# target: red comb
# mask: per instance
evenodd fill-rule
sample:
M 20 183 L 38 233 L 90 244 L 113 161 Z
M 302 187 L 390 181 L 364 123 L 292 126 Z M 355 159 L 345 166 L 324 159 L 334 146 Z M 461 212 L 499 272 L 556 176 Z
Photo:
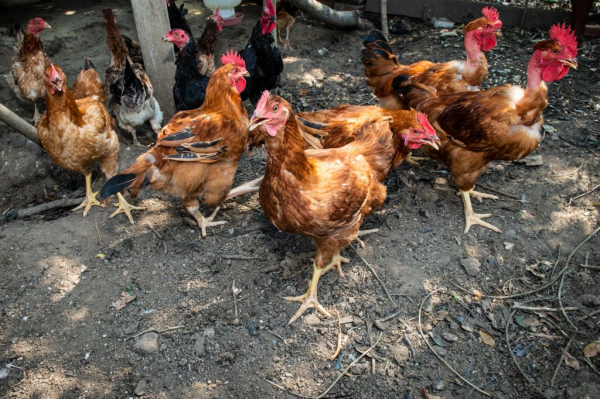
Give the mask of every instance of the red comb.
M 417 115 L 417 119 L 420 124 L 422 125 L 425 130 L 430 131 L 433 133 L 435 133 L 435 131 L 431 125 L 430 124 L 426 115 L 426 114 L 419 112 Z
M 573 57 L 577 57 L 577 40 L 574 32 L 572 31 L 570 26 L 567 27 L 565 22 L 563 25 L 558 24 L 551 26 L 549 35 L 551 39 L 557 41 L 564 47 L 568 54 Z
M 497 21 L 499 21 L 499 13 L 495 8 L 491 7 L 486 7 L 482 9 L 482 13 L 489 21 L 493 23 Z
M 266 4 L 267 10 L 267 11 L 270 15 L 274 17 L 276 15 L 275 13 L 275 9 L 272 0 L 267 0 Z
M 255 113 L 264 113 L 266 110 L 266 106 L 268 101 L 270 97 L 270 92 L 266 89 L 261 96 L 261 97 L 255 108 Z
M 223 65 L 228 64 L 233 64 L 239 67 L 244 68 L 246 67 L 244 59 L 234 50 L 231 50 L 226 52 L 227 53 L 223 55 L 222 54 L 221 61 Z

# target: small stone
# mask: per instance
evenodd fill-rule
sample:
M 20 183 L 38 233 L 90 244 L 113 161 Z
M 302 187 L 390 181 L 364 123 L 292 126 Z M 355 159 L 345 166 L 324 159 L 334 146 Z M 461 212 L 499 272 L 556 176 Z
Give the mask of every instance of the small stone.
M 193 349 L 196 356 L 201 357 L 204 355 L 205 349 L 205 344 L 206 338 L 202 336 L 197 338 Z
M 505 237 L 508 238 L 514 238 L 516 235 L 516 231 L 514 230 L 507 230 L 505 233 Z
M 180 360 L 179 363 L 180 366 L 185 366 L 187 363 L 187 359 L 184 358 Z
M 240 325 L 241 322 L 239 318 L 235 318 L 232 322 L 232 324 L 238 326 L 236 325 Z
M 512 250 L 510 249 L 514 248 L 515 244 L 507 242 L 504 242 L 505 249 L 508 250 Z
M 251 336 L 258 336 L 259 334 L 259 333 L 258 329 L 254 323 L 251 319 L 247 319 L 249 320 L 246 323 L 246 325 L 248 332 Z
M 211 337 L 215 336 L 215 332 L 214 328 L 210 327 L 206 328 L 205 328 L 203 332 L 203 336 L 211 338 L 209 337 Z
M 146 392 L 147 384 L 147 380 L 145 379 L 143 379 L 138 382 L 134 391 L 134 394 L 137 396 L 143 396 Z
M 443 380 L 436 380 L 434 384 L 433 385 L 433 390 L 436 391 L 443 391 L 446 387 L 446 382 Z
M 472 277 L 477 276 L 480 272 L 481 267 L 481 263 L 478 259 L 472 257 L 468 258 L 462 258 L 460 261 L 461 267 L 462 265 L 468 275 Z
M 313 313 L 308 315 L 304 318 L 304 321 L 307 325 L 312 326 L 316 326 L 321 324 L 321 320 Z
M 408 347 L 403 345 L 393 345 L 389 347 L 390 352 L 392 353 L 394 358 L 398 364 L 401 364 L 409 360 L 410 356 L 410 352 Z
M 281 360 L 282 359 L 278 356 L 275 356 L 272 358 L 275 363 L 279 363 Z
M 383 322 L 379 320 L 376 320 L 374 323 L 375 327 L 381 331 L 385 331 L 389 326 L 389 322 Z
M 448 355 L 448 351 L 445 348 L 441 347 L 436 347 L 438 346 L 434 347 L 435 352 L 442 357 L 446 357 Z
M 146 353 L 154 353 L 158 351 L 158 334 L 154 332 L 150 332 L 138 338 L 133 347 L 134 350 L 139 352 Z

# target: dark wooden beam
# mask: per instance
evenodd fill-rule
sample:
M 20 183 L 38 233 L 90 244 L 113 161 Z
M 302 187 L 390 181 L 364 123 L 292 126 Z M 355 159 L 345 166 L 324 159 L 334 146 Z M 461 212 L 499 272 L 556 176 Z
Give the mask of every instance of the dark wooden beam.
M 163 125 L 174 115 L 175 109 L 173 95 L 173 91 L 175 70 L 173 46 L 169 43 L 162 43 L 161 40 L 170 28 L 167 9 L 165 0 L 131 0 L 135 23 L 140 45 L 143 53 L 146 72 L 153 86 L 155 97 L 159 103 L 164 114 Z
M 457 0 L 426 0 L 422 1 L 406 0 L 394 0 L 388 2 L 388 14 L 399 15 L 423 19 L 440 18 L 446 18 L 457 23 L 467 23 L 482 16 L 481 11 L 483 7 L 495 7 L 499 12 L 504 27 L 520 27 L 524 12 L 523 8 L 517 7 Z M 549 10 L 529 8 L 526 13 L 523 28 L 528 29 L 537 28 L 547 30 L 552 25 L 558 22 L 570 21 L 570 13 L 562 10 Z M 367 0 L 366 11 L 380 13 L 381 9 L 380 0 Z

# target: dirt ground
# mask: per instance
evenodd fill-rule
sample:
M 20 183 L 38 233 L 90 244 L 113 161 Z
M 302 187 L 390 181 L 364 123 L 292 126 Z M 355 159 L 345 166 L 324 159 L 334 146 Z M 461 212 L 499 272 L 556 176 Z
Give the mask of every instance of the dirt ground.
M 338 342 L 338 320 L 310 311 L 292 325 L 286 324 L 299 305 L 282 298 L 304 292 L 311 274 L 310 257 L 315 246 L 308 239 L 279 232 L 265 218 L 255 194 L 225 203 L 218 218 L 228 223 L 210 230 L 205 240 L 187 221 L 188 214 L 177 200 L 147 189 L 135 203 L 148 209 L 134 214 L 137 223 L 132 227 L 122 215 L 109 220 L 110 210 L 94 208 L 84 220 L 80 213 L 58 210 L 26 219 L 0 220 L 0 396 L 10 398 L 265 398 L 315 397 L 325 392 L 351 363 L 355 363 L 324 397 L 379 398 L 420 398 L 423 387 L 441 398 L 484 398 L 449 369 L 498 398 L 537 398 L 525 375 L 549 398 L 600 398 L 599 359 L 584 357 L 584 346 L 598 338 L 598 315 L 593 315 L 600 305 L 598 269 L 580 265 L 600 265 L 599 235 L 578 247 L 598 225 L 599 183 L 600 104 L 597 61 L 582 58 L 580 68 L 550 87 L 544 140 L 534 155 L 543 157 L 541 166 L 509 162 L 494 163 L 478 182 L 506 194 L 498 200 L 474 204 L 476 211 L 494 214 L 489 220 L 504 231 L 500 235 L 476 226 L 465 236 L 462 205 L 447 171 L 429 159 L 416 166 L 405 164 L 389 175 L 387 203 L 364 223 L 363 229 L 378 228 L 380 232 L 364 237 L 366 247 L 357 251 L 377 271 L 394 301 L 390 301 L 373 274 L 350 248 L 344 252 L 352 261 L 344 267 L 346 278 L 330 272 L 320 281 L 320 303 L 341 316 L 341 354 L 330 360 Z M 312 110 L 342 103 L 375 104 L 362 72 L 360 32 L 338 31 L 299 18 L 292 30 L 292 50 L 285 53 L 282 95 L 298 110 Z M 40 15 L 53 26 L 40 35 L 49 54 L 72 81 L 88 55 L 102 72 L 109 62 L 100 11 L 103 6 L 113 7 L 122 32 L 136 37 L 129 2 L 95 0 L 51 2 L 8 11 L 0 17 L 0 74 L 8 74 L 12 50 L 11 25 Z M 69 196 L 83 185 L 83 178 L 53 165 L 44 153 L 2 124 L 0 135 L 0 211 L 5 212 Z M 396 35 L 392 45 L 405 63 L 423 59 L 442 61 L 464 57 L 462 36 L 440 37 L 440 31 L 421 21 L 401 19 L 394 24 L 403 34 Z M 532 44 L 547 34 L 506 29 L 490 57 L 490 78 L 486 84 L 523 83 Z M 224 29 L 217 49 L 243 48 L 258 17 L 259 6 L 243 3 L 244 23 Z M 240 163 L 237 183 L 259 176 L 264 164 L 264 153 L 256 151 Z M 27 119 L 32 117 L 33 108 L 20 103 L 2 80 L 0 102 Z M 207 11 L 199 2 L 186 3 L 193 31 L 201 32 Z M 121 147 L 121 168 L 127 167 L 144 148 L 131 148 L 126 134 Z M 542 289 L 516 298 L 485 298 L 465 292 L 453 284 L 494 297 Z M 123 292 L 136 298 L 122 309 L 116 310 Z M 513 309 L 518 305 L 551 308 L 543 311 Z M 372 344 L 378 344 L 366 357 L 356 361 Z M 99 176 L 94 187 L 100 188 L 105 178 Z

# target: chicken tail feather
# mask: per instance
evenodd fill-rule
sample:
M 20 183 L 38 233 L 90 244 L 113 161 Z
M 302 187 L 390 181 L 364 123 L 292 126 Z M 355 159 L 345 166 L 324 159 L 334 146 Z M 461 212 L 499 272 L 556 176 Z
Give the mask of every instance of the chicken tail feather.
M 135 164 L 126 170 L 108 180 L 102 188 L 100 194 L 100 198 L 104 199 L 114 194 L 121 192 L 125 190 L 129 190 L 131 198 L 135 198 L 140 190 L 144 188 L 149 184 L 153 182 L 156 169 L 155 165 L 151 161 L 155 158 L 147 153 L 139 157 Z
M 100 199 L 105 199 L 112 195 L 116 194 L 123 191 L 127 189 L 132 185 L 135 180 L 137 176 L 131 172 L 126 174 L 119 174 L 113 177 L 106 182 L 102 188 L 100 194 Z
M 85 57 L 84 65 L 84 69 L 87 70 L 91 69 L 90 68 L 95 70 L 96 69 L 92 61 L 89 57 Z

